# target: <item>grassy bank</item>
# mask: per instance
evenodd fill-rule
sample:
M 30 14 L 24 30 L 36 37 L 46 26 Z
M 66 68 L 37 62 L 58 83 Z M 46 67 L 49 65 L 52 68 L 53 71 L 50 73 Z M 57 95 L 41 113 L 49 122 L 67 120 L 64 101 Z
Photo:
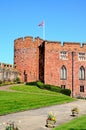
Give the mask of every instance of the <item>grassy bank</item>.
M 16 92 L 12 92 L 0 91 L 0 115 L 6 114 L 10 113 L 15 112 L 26 110 L 38 108 L 52 105 L 60 104 L 73 101 L 75 99 L 73 99 L 68 96 L 54 92 L 53 92 L 46 90 L 42 90 L 35 86 L 19 85 L 20 86 L 15 86 L 11 87 L 11 89 L 16 90 L 18 91 Z
M 52 130 L 86 130 L 86 115 L 79 117 L 67 123 L 57 127 Z

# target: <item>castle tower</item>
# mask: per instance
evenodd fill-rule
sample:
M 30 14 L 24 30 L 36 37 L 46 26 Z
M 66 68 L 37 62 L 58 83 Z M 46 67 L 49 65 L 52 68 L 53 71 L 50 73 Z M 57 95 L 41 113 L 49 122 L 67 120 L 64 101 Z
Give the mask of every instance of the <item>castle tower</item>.
M 30 82 L 39 80 L 39 49 L 40 43 L 41 45 L 43 41 L 37 37 L 37 38 L 34 39 L 33 37 L 23 37 L 25 38 L 20 38 L 15 40 L 14 43 L 14 65 L 16 69 L 20 72 L 21 76 L 21 81 L 26 82 Z

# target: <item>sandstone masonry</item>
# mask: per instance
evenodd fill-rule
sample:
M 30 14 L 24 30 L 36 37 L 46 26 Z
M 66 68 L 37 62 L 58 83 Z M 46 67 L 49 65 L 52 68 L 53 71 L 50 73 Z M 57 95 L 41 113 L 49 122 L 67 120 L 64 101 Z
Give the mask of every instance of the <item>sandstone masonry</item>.
M 60 42 L 48 41 L 44 41 L 38 37 L 37 38 L 29 37 L 25 37 L 23 38 L 19 38 L 14 41 L 14 65 L 16 69 L 20 72 L 21 76 L 21 81 L 26 82 L 30 82 L 39 80 L 47 84 L 50 84 L 62 87 L 63 88 L 67 88 L 71 90 L 72 92 L 72 96 L 86 96 L 86 44 L 84 43 L 81 45 L 80 43 L 64 42 L 63 44 Z
M 18 76 L 19 78 L 19 72 L 14 68 L 13 67 L 11 64 L 1 63 L 0 64 L 0 80 L 4 82 L 9 81 L 14 81 Z

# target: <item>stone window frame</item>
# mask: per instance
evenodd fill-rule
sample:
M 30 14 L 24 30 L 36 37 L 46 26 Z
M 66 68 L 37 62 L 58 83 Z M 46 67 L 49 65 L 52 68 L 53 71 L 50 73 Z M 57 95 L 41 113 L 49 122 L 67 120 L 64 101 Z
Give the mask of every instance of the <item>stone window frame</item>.
M 60 59 L 63 60 L 68 60 L 68 52 L 66 51 L 60 51 Z
M 84 92 L 84 85 L 81 85 L 80 88 L 80 92 Z
M 67 78 L 67 70 L 65 66 L 66 65 L 63 65 L 60 70 L 60 79 L 62 80 L 66 80 Z
M 66 85 L 61 85 L 61 88 L 64 89 L 66 88 Z
M 79 80 L 85 80 L 85 69 L 82 65 L 79 70 Z
M 78 55 L 78 60 L 81 61 L 86 61 L 86 53 L 84 52 L 79 52 Z

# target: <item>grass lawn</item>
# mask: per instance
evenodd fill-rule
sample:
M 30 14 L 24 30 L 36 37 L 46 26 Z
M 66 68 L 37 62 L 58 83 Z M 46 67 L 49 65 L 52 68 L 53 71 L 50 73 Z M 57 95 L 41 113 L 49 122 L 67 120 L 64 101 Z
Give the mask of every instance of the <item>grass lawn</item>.
M 20 85 L 18 86 L 14 86 L 10 88 L 18 91 L 16 92 L 12 92 L 0 91 L 0 115 L 2 115 L 15 112 L 26 110 L 38 108 L 52 105 L 60 104 L 73 101 L 75 100 L 69 97 L 70 96 L 63 95 L 59 93 L 53 92 L 46 90 L 42 90 L 35 86 L 24 85 Z
M 76 118 L 73 120 L 67 123 L 53 129 L 54 130 L 86 130 L 86 115 Z

